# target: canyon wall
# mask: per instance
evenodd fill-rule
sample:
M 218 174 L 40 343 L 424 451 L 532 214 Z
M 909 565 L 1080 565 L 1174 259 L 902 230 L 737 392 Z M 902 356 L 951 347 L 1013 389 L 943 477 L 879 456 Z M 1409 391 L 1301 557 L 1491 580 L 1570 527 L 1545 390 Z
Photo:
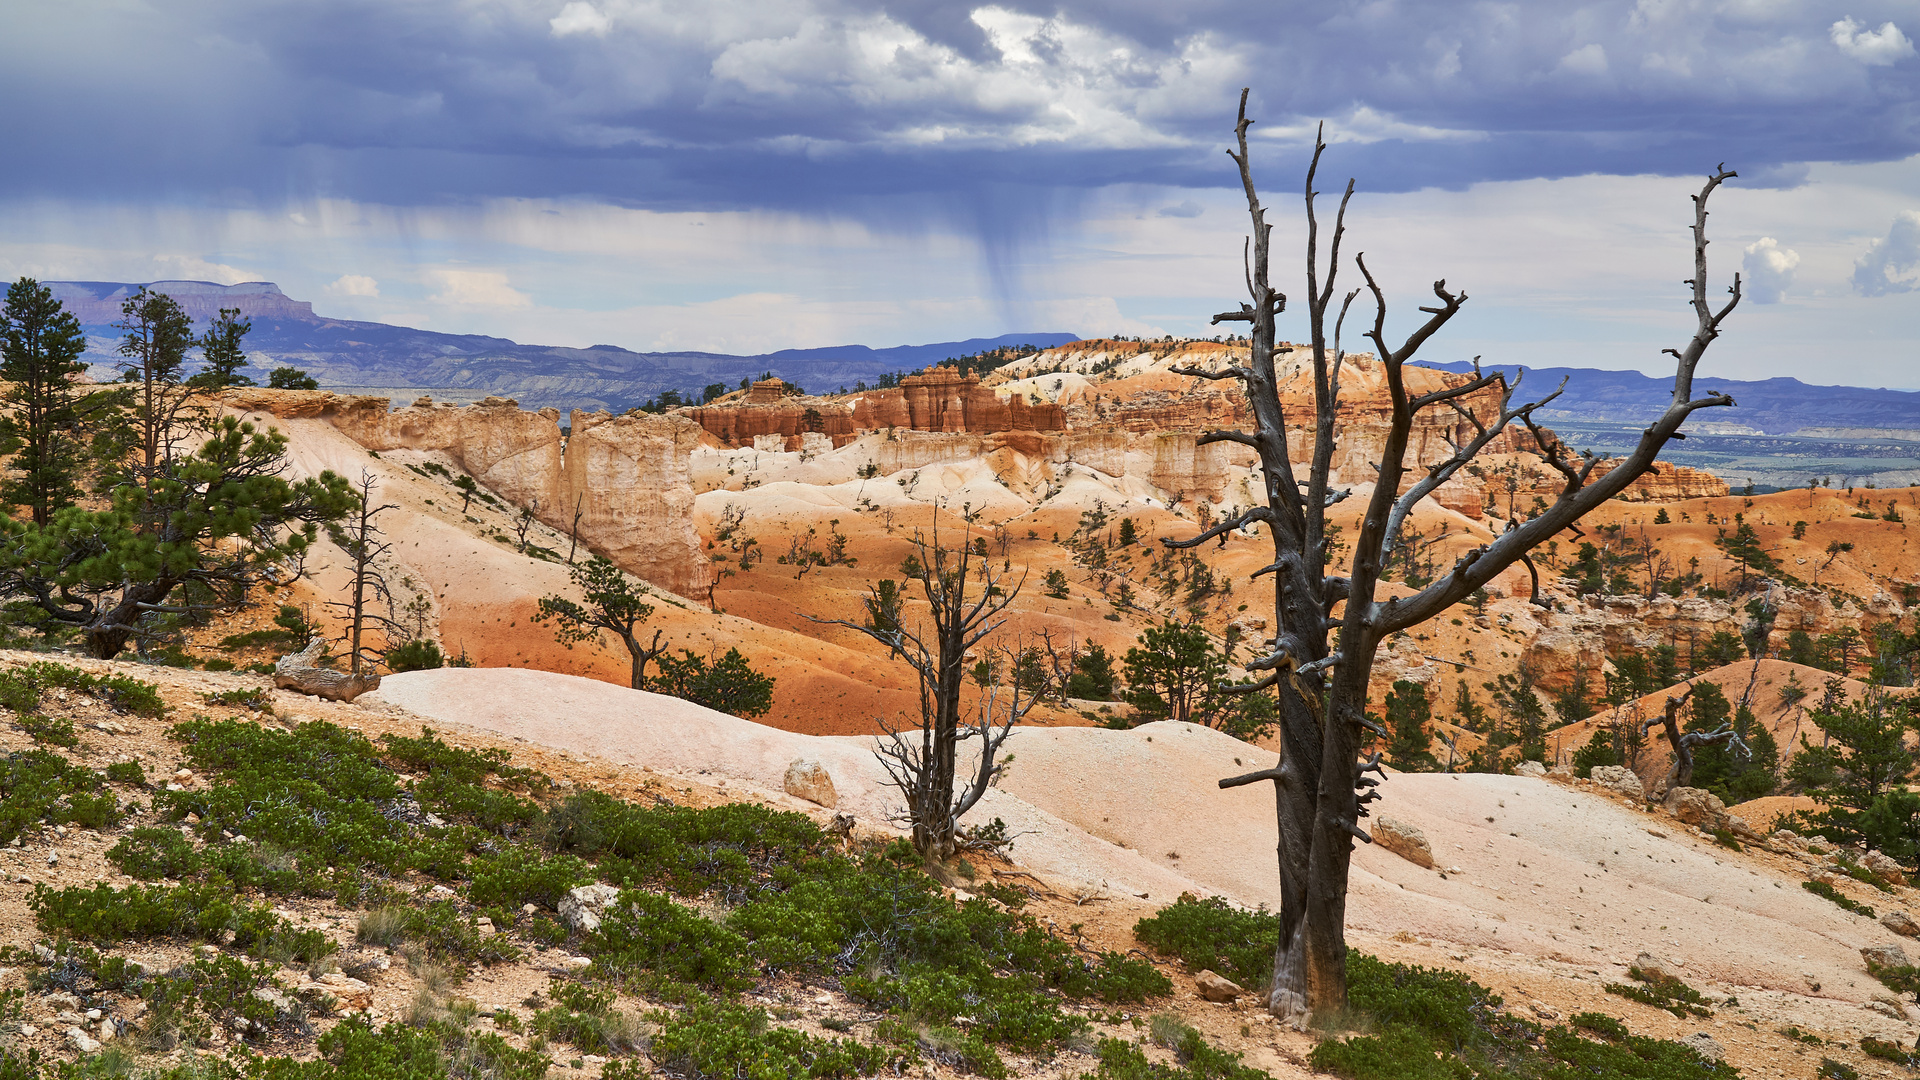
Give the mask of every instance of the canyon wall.
M 513 400 L 490 397 L 473 406 L 456 407 L 424 399 L 394 411 L 386 398 L 334 394 L 326 391 L 289 391 L 250 388 L 225 391 L 221 399 L 229 408 L 264 412 L 283 418 L 312 418 L 326 421 L 369 450 L 439 450 L 486 487 L 517 506 L 532 508 L 540 521 L 564 532 L 573 529 L 576 509 L 580 543 L 651 584 L 688 597 L 704 592 L 711 578 L 692 519 L 693 493 L 688 468 L 689 456 L 703 435 L 700 426 L 681 416 L 573 414 L 572 438 L 562 439 L 557 410 L 524 411 Z

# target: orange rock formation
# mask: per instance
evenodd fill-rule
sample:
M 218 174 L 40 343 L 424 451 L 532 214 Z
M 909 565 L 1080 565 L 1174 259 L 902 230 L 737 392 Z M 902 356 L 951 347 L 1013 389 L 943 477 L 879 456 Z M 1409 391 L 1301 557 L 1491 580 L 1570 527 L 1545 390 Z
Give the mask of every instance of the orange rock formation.
M 646 581 L 684 596 L 703 594 L 711 578 L 692 519 L 693 497 L 687 462 L 701 436 L 700 427 L 680 416 L 573 414 L 572 438 L 562 439 L 556 410 L 524 411 L 511 399 L 490 397 L 473 406 L 456 407 L 424 400 L 394 411 L 387 398 L 304 391 L 247 388 L 224 392 L 222 402 L 235 410 L 264 412 L 281 418 L 321 418 L 370 450 L 413 449 L 443 451 L 465 472 L 515 505 L 530 508 L 542 522 L 564 531 L 577 527 L 580 543 Z

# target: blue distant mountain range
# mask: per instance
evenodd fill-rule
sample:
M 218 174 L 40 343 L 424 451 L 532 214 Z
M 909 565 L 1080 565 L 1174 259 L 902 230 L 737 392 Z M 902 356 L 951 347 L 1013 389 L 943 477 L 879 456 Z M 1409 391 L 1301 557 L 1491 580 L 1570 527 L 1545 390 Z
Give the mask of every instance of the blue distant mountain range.
M 239 308 L 254 324 L 245 344 L 263 382 L 266 368 L 288 363 L 310 372 L 328 389 L 422 392 L 471 397 L 495 395 L 517 398 L 523 406 L 624 410 L 668 390 L 695 393 L 715 382 L 732 387 L 770 371 L 813 392 L 831 391 L 992 348 L 1028 344 L 1044 348 L 1079 339 L 1077 334 L 1058 332 L 1013 334 L 959 341 L 876 349 L 860 345 L 788 350 L 747 356 L 700 352 L 640 353 L 609 344 L 578 348 L 522 344 L 498 337 L 439 333 L 379 323 L 335 319 L 315 314 L 309 302 L 290 299 L 272 282 L 251 282 L 228 286 L 196 281 L 159 281 L 146 286 L 175 298 L 200 327 L 222 307 Z M 137 282 L 46 282 L 90 334 L 89 359 L 100 365 L 113 362 L 121 302 L 141 287 Z
M 1920 392 L 1808 384 L 1789 377 L 1749 381 L 1700 375 L 1694 379 L 1695 397 L 1717 390 L 1733 396 L 1736 406 L 1697 411 L 1684 430 L 1717 430 L 1725 434 L 1742 427 L 1752 434 L 1851 438 L 1863 432 L 1904 433 L 1893 438 L 1920 439 Z M 1546 424 L 1567 423 L 1643 425 L 1655 419 L 1671 403 L 1672 376 L 1654 377 L 1635 371 L 1497 366 L 1523 375 L 1521 397 L 1531 401 L 1548 394 L 1565 379 L 1565 391 L 1537 414 Z M 1459 372 L 1472 370 L 1467 362 L 1425 364 L 1435 369 Z

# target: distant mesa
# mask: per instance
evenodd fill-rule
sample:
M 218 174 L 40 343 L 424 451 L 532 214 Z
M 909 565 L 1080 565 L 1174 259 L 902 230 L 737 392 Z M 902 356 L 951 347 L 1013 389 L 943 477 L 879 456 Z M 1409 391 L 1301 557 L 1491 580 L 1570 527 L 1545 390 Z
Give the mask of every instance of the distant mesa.
M 530 407 L 624 411 L 667 391 L 694 392 L 718 382 L 732 388 L 771 371 L 816 392 L 877 382 L 882 375 L 911 373 L 949 358 L 1020 345 L 1048 348 L 1080 339 L 1078 333 L 1038 332 L 884 348 L 850 345 L 745 355 L 689 351 L 643 353 L 604 343 L 585 348 L 521 344 L 501 337 L 443 333 L 379 323 L 330 318 L 314 312 L 310 303 L 289 298 L 272 282 L 250 282 L 229 286 L 197 281 L 157 281 L 146 286 L 174 297 L 198 324 L 215 316 L 221 307 L 236 307 L 255 322 L 246 344 L 256 366 L 291 364 L 309 372 L 325 387 L 410 398 L 422 391 L 447 400 L 474 400 L 491 395 L 512 397 Z M 47 283 L 90 332 L 89 360 L 102 365 L 114 362 L 121 302 L 142 287 L 139 283 L 72 281 Z

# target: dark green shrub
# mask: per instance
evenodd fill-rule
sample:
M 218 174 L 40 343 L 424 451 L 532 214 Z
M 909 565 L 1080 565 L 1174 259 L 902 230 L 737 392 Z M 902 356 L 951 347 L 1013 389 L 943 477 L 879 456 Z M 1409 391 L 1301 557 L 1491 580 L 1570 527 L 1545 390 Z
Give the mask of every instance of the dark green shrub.
M 44 716 L 33 713 L 17 715 L 16 725 L 36 742 L 65 747 L 72 747 L 78 745 L 78 738 L 71 719 Z
M 1861 1038 L 1859 1046 L 1861 1051 L 1871 1057 L 1896 1063 L 1911 1068 L 1916 1064 L 1915 1052 L 1904 1049 L 1896 1042 L 1888 1042 L 1869 1036 Z
M 1876 913 L 1872 907 L 1853 900 L 1826 882 L 1816 881 L 1801 882 L 1804 889 L 1826 899 L 1847 911 L 1872 919 Z
M 37 661 L 0 673 L 0 704 L 20 714 L 37 711 L 45 691 L 57 688 L 87 694 L 119 711 L 154 718 L 163 716 L 167 708 L 155 685 L 122 675 L 96 676 L 71 666 L 48 661 Z
M 57 890 L 37 885 L 29 902 L 42 933 L 108 945 L 127 939 L 175 937 L 221 942 L 229 930 L 234 934 L 232 944 L 252 955 L 311 961 L 328 955 L 338 948 L 319 930 L 298 930 L 263 905 L 245 908 L 231 890 L 211 885 L 151 886 L 134 885 L 120 890 L 101 882 L 90 888 L 74 886 Z
M 794 1030 L 771 1025 L 764 1010 L 704 998 L 666 1019 L 661 1031 L 653 1038 L 650 1053 L 657 1064 L 697 1080 L 740 1077 L 803 1080 L 807 1078 L 872 1075 L 894 1063 L 899 1052 L 846 1039 L 825 1039 Z
M 518 908 L 528 902 L 553 910 L 569 890 L 594 881 L 595 873 L 591 864 L 570 855 L 546 855 L 536 850 L 513 845 L 496 854 L 475 859 L 470 866 L 471 880 L 466 895 L 475 906 Z
M 1819 1080 L 1860 1080 L 1860 1075 L 1857 1070 L 1846 1064 L 1827 1057 L 1823 1057 L 1816 1075 Z
M 140 787 L 146 786 L 147 779 L 139 761 L 124 761 L 109 764 L 104 772 L 109 781 Z
M 89 769 L 75 765 L 55 752 L 36 750 L 0 754 L 0 843 L 11 841 L 32 825 L 44 821 L 50 822 L 68 817 L 73 796 L 90 796 L 101 787 L 100 777 Z
M 445 657 L 437 644 L 430 640 L 416 639 L 395 647 L 386 653 L 384 661 L 390 671 L 396 674 L 409 671 L 437 669 L 445 666 Z
M 1102 1039 L 1097 1047 L 1099 1066 L 1095 1072 L 1083 1075 L 1082 1080 L 1267 1080 L 1268 1073 L 1240 1064 L 1240 1054 L 1225 1052 L 1207 1043 L 1197 1030 L 1176 1021 L 1163 1041 L 1160 1021 L 1171 1017 L 1155 1017 L 1155 1040 L 1174 1052 L 1174 1064 L 1153 1063 L 1136 1044 L 1118 1039 Z M 1425 1073 L 1406 1073 L 1417 1080 Z M 1425 1058 L 1434 1060 L 1429 1050 Z
M 627 1053 L 644 1049 L 645 1042 L 633 1018 L 613 1008 L 614 994 L 609 990 L 590 990 L 576 983 L 558 983 L 552 989 L 555 1006 L 537 1012 L 533 1021 L 533 1032 L 565 1042 L 586 1053 Z
M 756 981 L 752 950 L 742 936 L 660 895 L 625 889 L 585 943 L 584 952 L 594 958 L 594 971 L 636 986 L 653 987 L 669 984 L 688 984 L 727 994 L 750 987 Z
M 174 829 L 151 827 L 132 830 L 106 852 L 106 858 L 127 875 L 145 881 L 167 878 L 184 878 L 198 870 L 201 861 L 192 843 Z
M 1268 987 L 1279 936 L 1279 918 L 1263 909 L 1250 912 L 1236 909 L 1220 896 L 1201 900 L 1184 893 L 1174 904 L 1135 924 L 1135 938 L 1162 954 L 1175 956 L 1193 970 L 1210 969 L 1245 987 L 1261 991 Z
M 1614 983 L 1604 984 L 1603 989 L 1607 992 L 1665 1010 L 1682 1019 L 1692 1016 L 1705 1017 L 1712 1014 L 1705 1006 L 1705 998 L 1681 980 L 1669 976 L 1651 975 L 1636 967 L 1629 967 L 1629 976 L 1646 985 L 1640 986 Z
M 117 824 L 122 817 L 117 800 L 110 790 L 94 793 L 75 792 L 69 795 L 66 808 L 60 815 L 66 820 L 91 829 L 105 829 Z
M 1355 1080 L 1400 1080 L 1407 1077 L 1447 1080 L 1487 1077 L 1551 1080 L 1591 1077 L 1612 1080 L 1737 1080 L 1738 1073 L 1730 1065 L 1711 1063 L 1683 1044 L 1634 1036 L 1616 1020 L 1593 1012 L 1574 1016 L 1573 1027 L 1543 1028 L 1500 1011 L 1501 998 L 1459 973 L 1390 964 L 1349 951 L 1349 1002 L 1371 1022 L 1375 1034 L 1320 1043 L 1308 1058 L 1314 1068 Z M 1576 1028 L 1601 1036 L 1598 1040 L 1583 1037 Z

